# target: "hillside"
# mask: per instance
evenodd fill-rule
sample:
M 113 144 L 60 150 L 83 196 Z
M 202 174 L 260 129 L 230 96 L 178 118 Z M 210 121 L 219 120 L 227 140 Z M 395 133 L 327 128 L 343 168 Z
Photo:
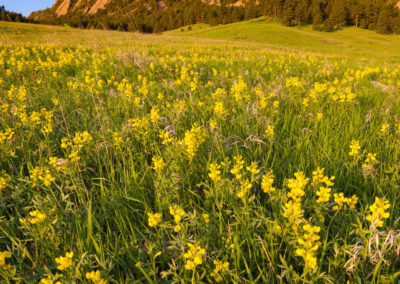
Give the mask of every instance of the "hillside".
M 265 44 L 278 48 L 289 48 L 296 51 L 301 50 L 322 53 L 332 53 L 353 56 L 367 60 L 375 60 L 379 58 L 386 61 L 400 58 L 399 50 L 400 42 L 400 36 L 396 35 L 383 35 L 367 30 L 354 27 L 347 27 L 332 33 L 317 31 L 313 30 L 310 25 L 299 28 L 286 27 L 275 21 L 265 18 L 259 18 L 254 20 L 212 27 L 204 24 L 200 24 L 190 27 L 186 27 L 167 32 L 164 34 L 189 38 L 226 40 L 236 42 L 251 42 Z
M 199 23 L 206 23 L 212 26 L 237 22 L 257 18 L 261 16 L 268 16 L 280 21 L 284 26 L 302 26 L 311 24 L 315 30 L 334 31 L 346 26 L 354 26 L 377 31 L 384 34 L 400 32 L 400 25 L 399 4 L 398 0 L 377 0 L 373 1 L 359 0 L 352 1 L 342 0 L 217 0 L 56 0 L 53 6 L 45 10 L 31 13 L 28 18 L 32 22 L 61 25 L 66 24 L 74 27 L 85 28 L 114 29 L 126 31 L 137 31 L 151 33 L 157 33 Z
M 151 35 L 127 32 L 92 30 L 84 30 L 66 27 L 0 22 L 0 44 L 15 44 L 28 41 L 33 43 L 80 44 L 95 46 L 122 45 L 127 46 L 133 42 L 141 41 L 162 42 L 178 44 L 188 44 L 199 43 L 208 45 L 223 44 L 251 47 L 258 49 L 269 49 L 296 52 L 309 52 L 325 54 L 336 54 L 345 56 L 354 61 L 381 62 L 400 62 L 400 55 L 397 49 L 400 45 L 400 35 L 382 35 L 371 31 L 353 27 L 348 27 L 332 33 L 321 32 L 313 30 L 311 26 L 296 28 L 287 27 L 266 18 L 259 18 L 253 20 L 212 27 L 206 24 L 200 24 L 184 27 L 166 32 L 161 35 Z

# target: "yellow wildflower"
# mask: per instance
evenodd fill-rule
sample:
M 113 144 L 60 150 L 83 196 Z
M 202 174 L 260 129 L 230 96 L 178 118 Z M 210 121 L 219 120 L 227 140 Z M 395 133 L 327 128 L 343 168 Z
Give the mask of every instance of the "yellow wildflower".
M 0 250 L 0 268 L 4 268 L 8 267 L 6 265 L 6 260 L 7 258 L 11 258 L 11 254 L 7 251 L 3 251 L 1 252 Z
M 237 180 L 240 180 L 242 177 L 241 171 L 243 168 L 244 162 L 241 155 L 239 155 L 234 157 L 235 163 L 233 167 L 230 172 L 234 175 Z
M 268 125 L 266 130 L 265 131 L 265 136 L 269 138 L 270 137 L 274 136 L 275 132 L 275 128 L 274 125 Z
M 210 164 L 210 173 L 208 174 L 212 181 L 217 182 L 220 180 L 221 180 L 221 178 L 220 173 L 221 175 L 220 166 L 216 163 L 214 162 Z
M 207 224 L 211 221 L 210 220 L 209 214 L 205 213 L 202 215 L 206 224 Z
M 160 118 L 159 110 L 156 106 L 152 108 L 150 112 L 150 119 L 153 123 L 157 122 Z
M 218 283 L 223 281 L 223 279 L 221 275 L 221 273 L 225 273 L 229 271 L 229 262 L 224 262 L 216 260 L 213 261 L 215 267 L 212 273 L 209 275 L 214 278 L 215 282 L 217 282 Z
M 242 199 L 246 197 L 248 193 L 249 190 L 251 189 L 252 185 L 249 181 L 250 180 L 245 179 L 244 180 L 240 182 L 240 189 L 238 193 L 237 194 L 238 197 Z
M 205 253 L 205 249 L 204 249 L 199 246 L 189 243 L 187 244 L 189 248 L 183 255 L 184 258 L 186 263 L 185 264 L 185 269 L 188 270 L 193 270 L 197 265 L 201 265 L 203 262 L 203 256 Z
M 58 263 L 59 264 L 57 268 L 59 270 L 65 270 L 71 266 L 72 264 L 73 252 L 67 252 L 65 256 L 61 256 L 55 259 L 56 263 Z
M 266 193 L 274 192 L 276 189 L 277 188 L 273 187 L 274 177 L 274 175 L 272 170 L 270 170 L 270 171 L 263 175 L 261 185 L 262 190 Z
M 168 131 L 164 131 L 162 129 L 159 134 L 159 136 L 162 140 L 162 144 L 165 145 L 171 144 L 170 143 L 174 140 L 170 137 L 170 133 Z
M 164 160 L 161 156 L 153 156 L 152 158 L 153 164 L 153 168 L 156 172 L 161 173 L 162 171 L 166 166 L 166 164 Z
M 90 280 L 95 284 L 106 284 L 107 282 L 107 281 L 101 278 L 101 274 L 100 270 L 96 270 L 98 271 L 87 272 L 86 275 L 86 279 Z
M 253 181 L 255 175 L 257 175 L 260 171 L 256 162 L 252 162 L 249 167 L 248 165 L 246 168 L 246 170 L 250 172 L 252 177 L 251 180 Z
M 390 213 L 385 211 L 391 206 L 389 202 L 386 200 L 375 197 L 375 202 L 370 206 L 369 207 L 369 211 L 371 212 L 366 218 L 371 224 L 375 224 L 376 227 L 382 227 L 384 223 L 385 222 L 381 219 L 386 219 L 390 217 Z
M 385 134 L 389 128 L 390 125 L 388 123 L 384 123 L 381 127 L 380 131 L 378 131 L 382 134 Z
M 348 205 L 350 209 L 354 209 L 356 204 L 357 204 L 358 199 L 356 195 L 354 195 L 350 198 L 346 198 L 343 193 L 338 193 L 340 194 L 335 193 L 334 196 L 334 200 L 336 204 L 332 209 L 336 211 L 342 209 L 344 204 L 346 204 Z
M 300 201 L 300 198 L 305 195 L 305 193 L 304 189 L 308 182 L 308 178 L 306 178 L 303 172 L 300 171 L 295 173 L 295 179 L 289 179 L 288 182 L 288 186 L 291 190 L 287 195 L 288 198 L 292 198 L 295 202 Z
M 318 234 L 320 231 L 320 227 L 316 226 L 311 226 L 310 224 L 306 224 L 302 227 L 304 231 L 303 237 L 298 239 L 298 243 L 300 247 L 296 251 L 296 255 L 300 256 L 304 259 L 305 263 L 305 270 L 309 269 L 313 271 L 316 271 L 317 261 L 316 252 L 321 244 L 320 240 L 320 236 Z
M 174 221 L 179 224 L 185 214 L 185 212 L 181 207 L 177 205 L 172 205 L 174 206 L 169 206 L 169 210 L 171 215 L 174 217 Z
M 319 191 L 316 192 L 316 194 L 319 198 L 315 201 L 318 203 L 324 203 L 329 201 L 330 197 L 330 195 L 331 189 L 327 187 L 321 187 L 320 186 Z
M 361 148 L 359 144 L 359 141 L 357 140 L 352 140 L 351 144 L 350 145 L 350 150 L 349 155 L 352 156 L 357 156 L 359 152 L 359 151 Z
M 155 227 L 160 223 L 162 219 L 162 215 L 159 213 L 148 213 L 148 222 L 150 227 Z

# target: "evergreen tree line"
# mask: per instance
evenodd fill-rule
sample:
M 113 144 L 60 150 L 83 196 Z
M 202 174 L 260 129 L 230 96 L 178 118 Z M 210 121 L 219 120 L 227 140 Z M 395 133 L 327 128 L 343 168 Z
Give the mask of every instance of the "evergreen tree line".
M 211 25 L 225 24 L 255 18 L 261 16 L 269 16 L 281 21 L 286 26 L 299 26 L 311 24 L 315 30 L 333 31 L 346 26 L 354 26 L 367 29 L 375 30 L 380 33 L 400 33 L 400 21 L 398 0 L 249 0 L 240 2 L 236 0 L 220 0 L 217 4 L 211 0 L 164 0 L 166 8 L 159 7 L 159 2 L 155 0 L 113 0 L 102 9 L 91 15 L 83 10 L 73 9 L 65 15 L 57 17 L 53 8 L 34 13 L 37 22 L 49 24 L 67 24 L 74 27 L 86 28 L 109 29 L 128 31 L 136 31 L 148 33 L 157 33 L 197 23 L 207 23 Z
M 398 0 L 288 0 L 284 1 L 272 0 L 265 4 L 267 13 L 271 15 L 271 3 L 277 2 L 281 2 L 281 8 L 279 16 L 283 24 L 289 26 L 296 25 L 300 26 L 306 24 L 312 24 L 314 29 L 319 30 L 332 31 L 340 28 L 344 26 L 354 26 L 374 30 L 380 33 L 399 33 L 400 27 L 400 20 Z
M 13 12 L 7 11 L 4 6 L 0 6 L 0 21 L 19 22 L 25 22 L 26 20 L 26 18 L 21 14 Z

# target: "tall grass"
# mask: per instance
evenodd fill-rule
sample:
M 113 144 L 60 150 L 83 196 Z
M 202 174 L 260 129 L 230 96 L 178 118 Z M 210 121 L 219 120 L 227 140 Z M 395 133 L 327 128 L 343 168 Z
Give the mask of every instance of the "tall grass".
M 244 282 L 394 282 L 399 276 L 398 186 L 399 178 L 399 65 L 371 66 L 355 58 L 309 53 L 301 54 L 269 50 L 254 45 L 189 42 L 183 44 L 168 37 L 149 37 L 137 35 L 138 39 L 121 44 L 108 42 L 97 48 L 89 45 L 42 45 L 23 43 L 0 47 L 0 254 L 0 275 L 5 282 L 73 281 L 98 283 L 105 282 Z M 318 202 L 321 186 L 331 189 L 327 201 Z M 381 212 L 374 215 L 374 198 L 389 202 L 390 207 L 376 203 Z M 360 148 L 355 155 L 349 155 L 353 141 L 359 141 Z M 295 204 L 302 213 L 287 210 L 289 204 Z M 335 195 L 341 193 L 347 198 L 342 205 Z M 262 182 L 269 171 L 272 184 Z M 315 249 L 308 248 L 300 240 L 310 241 Z M 304 173 L 305 185 L 299 182 L 300 171 Z M 376 161 L 367 159 L 369 153 L 376 154 Z

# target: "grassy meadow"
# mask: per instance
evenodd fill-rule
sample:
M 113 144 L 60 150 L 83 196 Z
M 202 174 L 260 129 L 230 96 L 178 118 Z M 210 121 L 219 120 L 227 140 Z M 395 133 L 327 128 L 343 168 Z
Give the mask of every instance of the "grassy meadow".
M 399 36 L 385 36 L 351 27 L 334 33 L 314 32 L 310 27 L 288 28 L 264 19 L 215 27 L 204 26 L 169 32 L 162 35 L 148 35 L 0 22 L 0 283 L 359 283 L 394 283 L 400 279 L 399 185 L 400 181 L 400 69 Z

